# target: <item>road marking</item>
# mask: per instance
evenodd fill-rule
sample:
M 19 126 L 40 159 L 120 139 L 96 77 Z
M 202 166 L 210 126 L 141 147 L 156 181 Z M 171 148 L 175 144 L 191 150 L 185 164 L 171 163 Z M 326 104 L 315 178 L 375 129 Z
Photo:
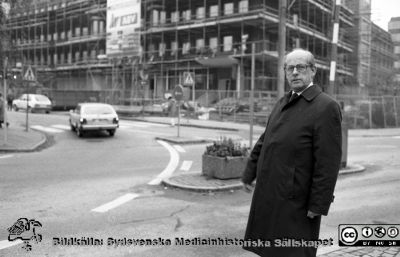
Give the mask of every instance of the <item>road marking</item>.
M 7 248 L 23 243 L 23 241 L 19 239 L 18 240 L 12 241 L 4 240 L 0 241 L 0 250 Z
M 179 155 L 177 151 L 171 146 L 167 143 L 163 141 L 159 140 L 157 140 L 157 142 L 166 148 L 169 152 L 170 156 L 170 160 L 166 168 L 154 179 L 149 182 L 148 185 L 159 185 L 162 181 L 164 179 L 170 177 L 177 167 L 179 163 Z
M 368 145 L 365 147 L 370 148 L 374 148 L 389 149 L 394 149 L 399 147 L 392 145 Z
M 180 170 L 187 171 L 189 171 L 192 165 L 193 161 L 185 161 L 187 160 L 183 161 L 182 166 L 181 164 Z
M 13 157 L 13 155 L 2 155 L 4 156 L 0 156 L 0 159 L 4 159 Z
M 169 127 L 169 125 L 146 122 L 142 122 L 128 121 L 120 121 L 119 124 L 125 127 L 125 126 L 130 127 L 139 127 L 146 128 L 151 126 L 156 127 Z
M 110 202 L 93 209 L 90 211 L 102 213 L 106 212 L 123 204 L 133 199 L 138 197 L 140 195 L 136 194 L 129 193 L 127 194 L 122 196 Z
M 178 152 L 185 153 L 186 152 L 184 148 L 179 145 L 174 145 L 174 147 Z
M 32 125 L 34 126 L 29 126 L 33 129 L 42 131 L 52 133 L 60 133 L 64 132 L 64 130 L 56 129 L 57 128 L 46 127 L 39 125 Z
M 57 124 L 50 126 L 58 129 L 66 130 L 70 130 L 71 127 L 69 125 L 61 124 Z

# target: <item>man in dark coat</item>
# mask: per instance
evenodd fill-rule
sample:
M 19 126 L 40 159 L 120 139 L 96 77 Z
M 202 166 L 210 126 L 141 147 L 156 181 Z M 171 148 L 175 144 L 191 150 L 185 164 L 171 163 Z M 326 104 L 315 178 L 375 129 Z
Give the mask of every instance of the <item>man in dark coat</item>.
M 340 108 L 336 101 L 322 91 L 313 81 L 316 71 L 314 57 L 310 52 L 302 49 L 296 49 L 285 57 L 285 72 L 291 91 L 278 101 L 270 116 L 265 130 L 255 145 L 252 151 L 242 179 L 245 189 L 250 190 L 252 182 L 257 179 L 252 201 L 245 239 L 251 242 L 259 240 L 268 241 L 272 244 L 264 246 L 253 244 L 244 245 L 244 249 L 251 251 L 261 256 L 282 257 L 293 257 L 316 256 L 317 247 L 313 247 L 312 242 L 319 239 L 321 215 L 327 215 L 331 203 L 341 161 L 341 113 Z M 281 247 L 285 241 L 289 247 Z

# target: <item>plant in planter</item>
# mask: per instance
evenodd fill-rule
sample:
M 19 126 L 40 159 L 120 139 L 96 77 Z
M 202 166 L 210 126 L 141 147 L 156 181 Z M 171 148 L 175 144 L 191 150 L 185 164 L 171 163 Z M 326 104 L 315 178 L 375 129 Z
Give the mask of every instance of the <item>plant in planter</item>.
M 235 143 L 232 139 L 224 138 L 219 139 L 221 140 L 216 141 L 211 145 L 207 146 L 205 151 L 202 157 L 202 174 L 207 176 L 216 178 L 221 179 L 228 179 L 237 178 L 241 177 L 246 165 L 249 152 L 249 147 L 243 146 L 239 143 Z

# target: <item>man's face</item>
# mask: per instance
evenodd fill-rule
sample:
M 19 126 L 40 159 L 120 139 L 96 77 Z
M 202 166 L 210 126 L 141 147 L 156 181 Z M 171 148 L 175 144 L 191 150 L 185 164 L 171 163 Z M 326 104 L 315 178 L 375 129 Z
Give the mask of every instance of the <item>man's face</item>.
M 286 79 L 287 79 L 291 89 L 297 92 L 301 91 L 307 87 L 313 80 L 316 73 L 316 68 L 309 65 L 308 61 L 309 57 L 306 52 L 300 51 L 296 51 L 289 54 L 286 59 L 285 68 Z

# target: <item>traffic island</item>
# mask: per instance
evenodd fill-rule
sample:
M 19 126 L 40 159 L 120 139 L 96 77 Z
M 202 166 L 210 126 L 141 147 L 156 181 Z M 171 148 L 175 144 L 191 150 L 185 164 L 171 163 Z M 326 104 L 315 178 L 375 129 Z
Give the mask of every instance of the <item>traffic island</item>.
M 163 180 L 163 184 L 167 186 L 184 189 L 188 190 L 202 192 L 207 191 L 225 191 L 239 189 L 243 188 L 240 179 L 233 179 L 223 180 L 212 178 L 206 176 L 201 174 L 200 172 L 196 173 L 191 173 L 174 176 Z
M 203 138 L 191 137 L 183 137 L 171 136 L 168 136 L 164 137 L 158 137 L 154 138 L 157 140 L 161 140 L 169 143 L 176 144 L 200 144 L 209 143 L 213 141 L 208 139 Z
M 218 179 L 203 175 L 201 171 L 196 172 L 180 174 L 167 178 L 163 180 L 163 184 L 166 186 L 183 189 L 184 190 L 196 191 L 200 192 L 225 191 L 241 189 L 242 187 L 242 183 L 240 178 L 234 179 Z M 339 171 L 339 176 L 344 175 L 362 172 L 366 170 L 366 168 L 360 165 L 356 164 L 350 164 L 344 168 Z

